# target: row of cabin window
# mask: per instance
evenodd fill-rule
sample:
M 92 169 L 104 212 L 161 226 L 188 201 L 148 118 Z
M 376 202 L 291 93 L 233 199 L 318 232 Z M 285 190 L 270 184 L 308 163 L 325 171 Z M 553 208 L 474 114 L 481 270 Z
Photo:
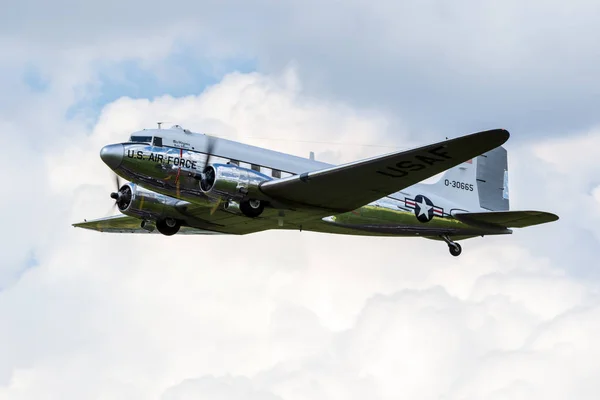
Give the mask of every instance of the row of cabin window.
M 236 160 L 229 160 L 229 164 L 234 164 L 245 168 L 249 168 L 255 171 L 260 172 L 266 175 L 270 175 L 274 178 L 278 179 L 279 178 L 292 176 L 293 174 L 274 169 L 263 167 L 259 165 L 240 162 Z M 131 136 L 130 141 L 133 142 L 146 142 L 150 143 L 153 138 L 153 145 L 156 146 L 162 147 L 162 138 L 158 137 L 135 136 Z
M 260 172 L 266 175 L 269 175 L 276 179 L 288 177 L 293 175 L 293 174 L 275 169 L 260 166 L 260 165 L 241 162 L 234 160 L 230 160 L 229 163 L 245 168 L 251 169 L 255 171 Z

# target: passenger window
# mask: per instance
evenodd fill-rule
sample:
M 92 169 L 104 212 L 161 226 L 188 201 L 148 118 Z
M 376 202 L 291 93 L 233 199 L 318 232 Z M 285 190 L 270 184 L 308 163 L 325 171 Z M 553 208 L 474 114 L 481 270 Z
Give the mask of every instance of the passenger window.
M 163 146 L 162 139 L 161 137 L 154 137 L 153 140 L 153 145 L 158 147 L 162 147 Z
M 261 171 L 261 167 L 260 166 L 255 164 L 251 164 L 251 169 L 255 171 L 259 172 Z
M 281 178 L 281 171 L 279 170 L 273 169 L 272 172 L 272 177 L 277 178 Z
M 239 166 L 239 161 L 235 160 L 231 160 L 227 163 L 234 165 Z

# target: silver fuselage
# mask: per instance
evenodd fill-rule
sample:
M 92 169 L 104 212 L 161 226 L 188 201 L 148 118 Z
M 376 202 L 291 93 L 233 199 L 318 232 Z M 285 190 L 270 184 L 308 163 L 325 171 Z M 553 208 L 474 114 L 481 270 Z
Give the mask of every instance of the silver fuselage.
M 173 204 L 181 205 L 187 203 L 195 207 L 215 207 L 215 199 L 204 194 L 200 188 L 198 178 L 206 162 L 209 137 L 177 128 L 165 129 L 148 129 L 134 133 L 132 137 L 149 137 L 154 142 L 148 143 L 128 142 L 106 146 L 101 153 L 103 160 L 120 176 L 150 191 L 166 195 L 173 199 Z M 329 225 L 343 228 L 340 233 L 372 235 L 415 236 L 437 238 L 441 231 L 458 238 L 490 234 L 510 234 L 510 230 L 467 225 L 453 217 L 453 212 L 475 212 L 486 211 L 478 207 L 456 204 L 428 191 L 428 184 L 417 184 L 380 199 L 351 212 L 331 215 L 324 215 L 322 210 L 285 210 L 286 217 L 293 221 L 295 214 L 313 215 L 318 224 Z M 256 171 L 273 179 L 277 179 L 331 167 L 329 164 L 224 139 L 215 139 L 210 163 L 234 163 L 242 167 Z M 424 195 L 434 203 L 433 214 L 425 223 L 419 219 L 414 206 L 415 198 Z M 275 222 L 273 228 L 278 228 Z

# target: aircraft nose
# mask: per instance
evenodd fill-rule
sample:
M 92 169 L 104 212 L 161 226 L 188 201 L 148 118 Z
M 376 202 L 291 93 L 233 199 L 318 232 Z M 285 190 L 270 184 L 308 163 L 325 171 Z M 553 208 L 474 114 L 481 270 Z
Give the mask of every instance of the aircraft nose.
M 122 144 L 112 144 L 103 147 L 100 152 L 100 156 L 104 163 L 112 169 L 118 168 L 121 164 L 123 159 L 124 147 Z

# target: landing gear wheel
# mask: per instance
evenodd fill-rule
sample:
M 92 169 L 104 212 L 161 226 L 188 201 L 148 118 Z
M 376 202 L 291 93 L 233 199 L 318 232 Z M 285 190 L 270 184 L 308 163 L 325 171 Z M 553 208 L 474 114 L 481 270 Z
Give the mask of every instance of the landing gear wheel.
M 458 256 L 461 254 L 462 250 L 461 246 L 457 243 L 451 240 L 449 236 L 445 234 L 446 235 L 441 235 L 440 238 L 445 241 L 448 245 L 450 253 L 453 256 Z
M 246 216 L 251 218 L 255 218 L 262 214 L 265 206 L 263 201 L 258 200 L 245 200 L 240 203 L 240 211 Z
M 167 218 L 156 221 L 156 227 L 159 232 L 164 235 L 169 236 L 176 234 L 179 230 L 181 226 L 181 222 L 172 218 Z
M 460 244 L 456 243 L 452 243 L 454 244 L 449 244 L 449 250 L 451 255 L 456 257 L 460 255 L 462 251 Z

